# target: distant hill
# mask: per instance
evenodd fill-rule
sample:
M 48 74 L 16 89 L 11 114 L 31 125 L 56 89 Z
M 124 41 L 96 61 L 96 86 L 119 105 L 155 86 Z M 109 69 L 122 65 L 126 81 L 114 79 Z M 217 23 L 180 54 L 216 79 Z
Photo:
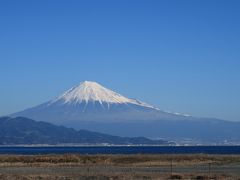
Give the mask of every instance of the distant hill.
M 40 122 L 32 120 L 27 118 L 21 117 L 12 118 L 8 117 L 2 117 L 0 120 L 0 145 L 7 145 L 30 144 L 49 144 L 53 145 L 62 144 L 100 144 L 107 143 L 105 144 L 124 145 L 137 145 L 141 144 L 150 145 L 167 145 L 172 144 L 167 141 L 161 140 L 152 140 L 142 137 L 136 137 L 132 138 L 115 136 L 84 130 L 77 131 L 72 128 L 67 128 L 63 126 L 59 126 L 55 125 L 45 122 Z

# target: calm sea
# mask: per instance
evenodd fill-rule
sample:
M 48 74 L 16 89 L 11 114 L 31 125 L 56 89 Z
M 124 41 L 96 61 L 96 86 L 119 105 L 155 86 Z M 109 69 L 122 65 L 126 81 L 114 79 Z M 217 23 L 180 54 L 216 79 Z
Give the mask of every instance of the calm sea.
M 45 154 L 59 154 L 70 153 L 91 154 L 193 154 L 197 153 L 214 154 L 240 154 L 240 146 L 97 146 L 91 147 L 87 146 L 89 147 L 0 147 L 0 154 L 22 154 L 26 155 Z

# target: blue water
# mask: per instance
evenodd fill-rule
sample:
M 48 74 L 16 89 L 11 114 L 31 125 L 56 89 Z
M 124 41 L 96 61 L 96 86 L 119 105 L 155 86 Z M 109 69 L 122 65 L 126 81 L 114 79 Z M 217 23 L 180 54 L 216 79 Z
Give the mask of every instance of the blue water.
M 0 147 L 0 154 L 21 154 L 25 155 L 46 154 L 60 154 L 69 153 L 92 154 L 194 154 L 198 153 L 213 154 L 240 154 L 240 146 L 118 146 L 120 147 L 112 146 L 107 147 L 105 146 L 97 146 L 95 147 Z

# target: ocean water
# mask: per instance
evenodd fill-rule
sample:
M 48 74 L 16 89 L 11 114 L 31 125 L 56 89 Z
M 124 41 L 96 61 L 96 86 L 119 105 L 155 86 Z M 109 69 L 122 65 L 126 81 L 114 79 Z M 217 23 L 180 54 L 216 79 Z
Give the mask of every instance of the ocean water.
M 46 147 L 21 147 L 0 147 L 0 154 L 21 154 L 25 155 L 48 154 L 62 154 L 69 153 L 90 154 L 196 154 L 200 153 L 209 154 L 240 154 L 240 146 L 95 146 L 73 147 Z

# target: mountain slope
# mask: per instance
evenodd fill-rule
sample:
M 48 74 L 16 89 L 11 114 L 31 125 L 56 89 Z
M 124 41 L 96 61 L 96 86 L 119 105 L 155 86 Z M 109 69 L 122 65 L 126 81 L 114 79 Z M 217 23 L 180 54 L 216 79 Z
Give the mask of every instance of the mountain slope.
M 58 97 L 52 100 L 35 107 L 27 109 L 23 111 L 10 115 L 14 117 L 21 116 L 31 118 L 36 120 L 45 121 L 61 125 L 66 125 L 71 127 L 71 124 L 75 124 L 75 126 L 79 126 L 77 124 L 85 121 L 90 122 L 90 121 L 101 122 L 120 122 L 127 121 L 125 122 L 136 121 L 147 121 L 161 119 L 170 119 L 168 120 L 185 119 L 189 116 L 164 112 L 152 106 L 137 100 L 127 98 L 102 86 L 98 83 L 94 82 L 85 81 L 67 91 Z
M 27 118 L 21 117 L 14 118 L 6 117 L 2 117 L 0 120 L 0 145 L 21 144 L 70 144 L 68 143 L 75 144 L 99 144 L 103 143 L 112 144 L 119 144 L 123 145 L 136 144 L 161 145 L 165 145 L 172 144 L 167 141 L 161 140 L 154 141 L 143 137 L 136 137 L 132 138 L 113 136 L 109 135 L 85 130 L 81 130 L 77 131 L 71 128 L 67 128 L 62 126 L 57 126 L 49 123 L 43 122 L 38 122 Z
M 11 115 L 12 117 L 23 116 L 40 121 L 44 121 L 77 129 L 82 129 L 82 128 L 94 131 L 107 133 L 119 136 L 143 136 L 151 138 L 167 138 L 174 141 L 188 139 L 197 142 L 217 143 L 234 142 L 240 142 L 240 137 L 239 133 L 240 129 L 240 123 L 236 123 L 232 122 L 208 118 L 197 118 L 192 116 L 176 113 L 169 113 L 137 100 L 125 97 L 94 82 L 85 81 L 67 91 L 58 97 L 40 105 Z
M 131 137 L 140 135 L 145 137 L 149 137 L 155 139 L 161 138 L 178 142 L 183 142 L 187 141 L 192 144 L 240 144 L 240 122 L 233 122 L 214 119 L 210 119 L 200 118 L 200 119 L 172 121 L 167 120 L 163 120 L 147 122 L 121 122 L 113 123 L 91 122 L 85 122 L 81 124 L 81 127 L 85 129 L 91 129 L 92 131 L 96 131 L 121 136 L 125 135 Z
M 53 104 L 57 102 L 61 104 L 74 104 L 83 103 L 94 102 L 98 102 L 101 104 L 106 103 L 108 108 L 112 104 L 128 104 L 128 103 L 146 107 L 153 108 L 155 108 L 145 103 L 132 99 L 127 98 L 113 91 L 106 88 L 95 82 L 85 81 L 78 85 L 65 92 L 65 93 L 49 103 L 49 105 Z

